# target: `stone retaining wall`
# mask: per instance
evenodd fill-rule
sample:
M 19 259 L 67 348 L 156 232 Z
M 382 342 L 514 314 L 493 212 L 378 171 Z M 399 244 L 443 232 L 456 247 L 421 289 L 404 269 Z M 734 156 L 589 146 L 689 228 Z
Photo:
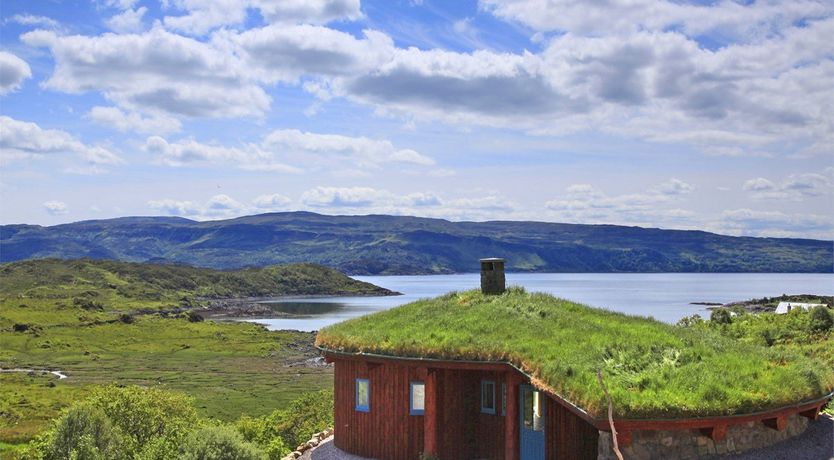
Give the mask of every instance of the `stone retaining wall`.
M 620 449 L 625 459 L 631 460 L 656 459 L 696 459 L 719 454 L 742 452 L 753 449 L 766 447 L 804 432 L 808 426 L 810 420 L 798 415 L 793 415 L 787 418 L 787 427 L 781 431 L 774 430 L 759 422 L 750 422 L 738 425 L 729 425 L 726 438 L 718 442 L 701 434 L 699 430 L 633 431 L 631 446 Z M 598 460 L 617 460 L 613 448 L 611 433 L 600 431 Z

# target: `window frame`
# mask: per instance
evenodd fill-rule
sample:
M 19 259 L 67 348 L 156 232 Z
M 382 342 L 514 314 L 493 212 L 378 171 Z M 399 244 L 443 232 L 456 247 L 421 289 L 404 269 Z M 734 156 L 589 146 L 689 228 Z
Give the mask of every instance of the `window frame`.
M 496 382 L 493 380 L 481 380 L 480 390 L 480 412 L 485 414 L 496 415 Z M 484 405 L 484 400 L 487 393 L 487 387 L 491 387 L 492 404 L 491 408 Z
M 426 388 L 425 381 L 416 380 L 410 382 L 409 389 L 409 415 L 416 416 L 420 416 L 425 414 L 425 392 Z M 423 388 L 423 409 L 415 409 L 414 404 L 414 389 L 415 385 L 421 385 Z
M 359 412 L 370 412 L 371 396 L 371 388 L 369 379 L 365 378 L 355 378 L 355 410 Z M 364 383 L 367 387 L 367 404 L 363 405 L 360 405 L 360 383 Z

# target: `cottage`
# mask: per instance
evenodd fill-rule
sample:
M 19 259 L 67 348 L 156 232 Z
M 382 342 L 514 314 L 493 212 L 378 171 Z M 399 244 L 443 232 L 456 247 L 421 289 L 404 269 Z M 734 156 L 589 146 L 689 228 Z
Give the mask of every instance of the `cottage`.
M 786 314 L 795 309 L 801 308 L 805 310 L 809 310 L 815 307 L 820 306 L 827 306 L 824 304 L 812 303 L 790 302 L 779 302 L 775 312 L 777 314 Z
M 679 458 L 743 450 L 767 445 L 803 431 L 832 396 L 834 372 L 817 368 L 812 379 L 807 376 L 809 364 L 802 356 L 790 357 L 780 366 L 771 366 L 765 352 L 753 347 L 703 340 L 680 329 L 651 320 L 596 309 L 516 288 L 505 289 L 502 259 L 481 260 L 481 290 L 452 293 L 337 324 L 319 331 L 316 344 L 329 362 L 335 363 L 335 445 L 348 453 L 386 460 L 415 460 L 423 455 L 444 460 L 481 459 L 614 459 L 614 440 L 629 458 Z M 600 371 L 611 398 L 615 436 L 608 418 L 609 402 L 598 375 Z M 778 382 L 796 382 L 788 388 Z

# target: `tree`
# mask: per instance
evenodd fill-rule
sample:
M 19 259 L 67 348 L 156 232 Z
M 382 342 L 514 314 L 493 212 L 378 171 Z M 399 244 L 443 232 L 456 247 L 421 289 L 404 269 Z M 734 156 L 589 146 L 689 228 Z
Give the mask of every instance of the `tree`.
M 253 444 L 244 441 L 240 433 L 228 426 L 208 426 L 192 432 L 187 436 L 182 447 L 180 457 L 184 460 L 266 460 L 266 455 Z
M 817 306 L 812 309 L 810 313 L 810 325 L 813 332 L 823 332 L 831 330 L 834 325 L 834 319 L 826 306 Z
M 713 310 L 710 317 L 711 321 L 718 324 L 732 324 L 732 317 L 731 313 L 728 309 L 724 308 L 718 308 Z
M 66 459 L 85 460 L 115 460 L 124 458 L 123 439 L 118 430 L 113 427 L 111 421 L 100 409 L 85 404 L 70 408 L 65 414 L 58 419 L 54 427 L 46 438 L 43 455 L 46 460 L 62 460 Z

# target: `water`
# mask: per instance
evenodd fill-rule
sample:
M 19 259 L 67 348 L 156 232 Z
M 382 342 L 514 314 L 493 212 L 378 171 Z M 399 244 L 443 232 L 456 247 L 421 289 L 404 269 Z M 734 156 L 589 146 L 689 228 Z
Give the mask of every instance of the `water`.
M 807 294 L 834 295 L 834 277 L 830 274 L 582 274 L 519 274 L 507 273 L 507 285 L 521 285 L 530 292 L 541 291 L 581 303 L 635 315 L 650 316 L 665 322 L 674 323 L 684 316 L 696 314 L 707 317 L 709 312 L 704 305 L 691 305 L 691 302 L 711 302 L 722 303 L 783 294 Z M 312 331 L 343 320 L 394 307 L 421 298 L 433 297 L 455 290 L 467 290 L 479 287 L 479 274 L 404 276 L 366 276 L 356 278 L 405 294 L 391 297 L 339 297 L 286 299 L 272 305 L 274 309 L 299 315 L 291 318 L 262 319 L 250 320 L 265 325 L 271 330 L 290 329 Z

